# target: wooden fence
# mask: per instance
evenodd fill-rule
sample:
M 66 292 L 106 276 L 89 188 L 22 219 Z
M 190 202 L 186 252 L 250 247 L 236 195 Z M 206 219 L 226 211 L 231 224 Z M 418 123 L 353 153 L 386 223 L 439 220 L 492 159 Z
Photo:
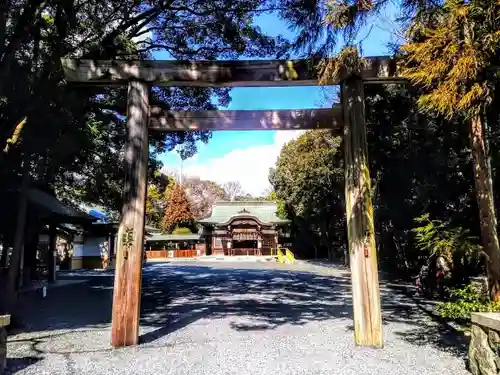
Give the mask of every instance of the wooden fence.
M 275 251 L 272 250 L 274 249 L 268 248 L 260 248 L 262 249 L 254 248 L 232 248 L 227 251 L 226 251 L 228 255 L 233 256 L 271 256 L 275 255 Z
M 190 258 L 198 256 L 198 250 L 194 249 L 190 249 L 188 250 L 146 250 L 146 259 L 155 259 L 176 258 Z
M 146 250 L 146 259 L 157 259 L 180 258 L 192 258 L 201 255 L 205 255 L 205 251 L 201 249 L 177 250 Z M 235 249 L 228 249 L 224 252 L 226 256 L 276 256 L 276 249 L 268 248 L 237 248 Z

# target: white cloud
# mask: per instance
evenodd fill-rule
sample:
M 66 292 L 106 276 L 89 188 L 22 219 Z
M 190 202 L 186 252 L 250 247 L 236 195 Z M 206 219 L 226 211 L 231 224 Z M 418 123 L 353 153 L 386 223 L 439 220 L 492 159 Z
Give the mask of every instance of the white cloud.
M 236 149 L 220 157 L 204 161 L 197 158 L 187 160 L 184 164 L 183 169 L 183 174 L 187 176 L 197 176 L 203 179 L 211 180 L 221 184 L 230 181 L 239 181 L 245 192 L 254 195 L 261 195 L 269 185 L 268 178 L 270 168 L 275 166 L 276 161 L 284 144 L 304 133 L 304 130 L 291 130 L 289 131 L 277 131 L 274 136 L 274 142 L 270 145 L 262 145 L 251 147 L 244 149 Z M 211 147 L 210 143 L 206 146 Z

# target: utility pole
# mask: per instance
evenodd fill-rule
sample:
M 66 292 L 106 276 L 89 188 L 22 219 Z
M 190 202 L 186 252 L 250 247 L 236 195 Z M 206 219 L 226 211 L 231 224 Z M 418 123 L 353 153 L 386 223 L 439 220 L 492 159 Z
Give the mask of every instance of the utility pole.
M 179 184 L 182 185 L 183 179 L 183 160 L 181 156 L 180 163 L 180 171 L 179 180 Z

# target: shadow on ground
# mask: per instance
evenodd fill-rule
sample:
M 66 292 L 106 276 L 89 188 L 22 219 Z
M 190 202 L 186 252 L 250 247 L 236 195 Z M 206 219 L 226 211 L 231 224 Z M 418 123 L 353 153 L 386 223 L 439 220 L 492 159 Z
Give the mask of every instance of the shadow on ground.
M 21 358 L 7 358 L 6 367 L 6 375 L 11 374 L 15 374 L 20 371 L 36 363 L 42 359 L 38 357 L 23 357 Z
M 352 319 L 352 309 L 350 289 L 350 280 L 346 277 L 321 276 L 316 274 L 268 270 L 215 268 L 210 266 L 173 266 L 162 264 L 145 265 L 143 281 L 141 325 L 151 327 L 150 331 L 140 337 L 141 344 L 151 343 L 200 319 L 218 319 L 228 317 L 252 317 L 231 323 L 231 328 L 238 331 L 270 330 L 284 324 L 303 325 L 309 322 L 331 319 Z M 40 295 L 25 304 L 23 310 L 24 330 L 43 331 L 66 329 L 109 329 L 111 313 L 113 274 L 101 273 L 95 276 L 86 275 L 90 282 L 57 289 L 43 300 Z M 394 289 L 381 286 L 384 324 L 397 323 L 392 330 L 393 334 L 415 345 L 431 345 L 464 357 L 468 344 L 444 325 L 431 321 L 410 299 Z M 247 320 L 252 323 L 240 323 Z

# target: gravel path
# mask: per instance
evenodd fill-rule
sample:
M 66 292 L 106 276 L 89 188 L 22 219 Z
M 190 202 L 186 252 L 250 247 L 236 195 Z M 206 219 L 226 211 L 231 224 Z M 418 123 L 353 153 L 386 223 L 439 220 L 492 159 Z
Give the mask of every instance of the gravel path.
M 141 334 L 141 343 L 138 347 L 115 350 L 110 349 L 110 314 L 113 278 L 111 273 L 83 274 L 90 282 L 59 288 L 24 308 L 27 325 L 25 331 L 9 337 L 8 351 L 10 372 L 17 374 L 85 375 L 110 374 L 191 374 L 285 375 L 306 374 L 378 374 L 389 375 L 468 374 L 464 368 L 465 343 L 457 341 L 453 334 L 434 322 L 406 296 L 382 286 L 385 348 L 381 350 L 355 348 L 353 338 L 349 280 L 342 271 L 323 274 L 289 272 L 266 265 L 237 265 L 203 265 L 155 264 L 146 266 L 144 273 Z M 66 277 L 77 278 L 79 274 Z

